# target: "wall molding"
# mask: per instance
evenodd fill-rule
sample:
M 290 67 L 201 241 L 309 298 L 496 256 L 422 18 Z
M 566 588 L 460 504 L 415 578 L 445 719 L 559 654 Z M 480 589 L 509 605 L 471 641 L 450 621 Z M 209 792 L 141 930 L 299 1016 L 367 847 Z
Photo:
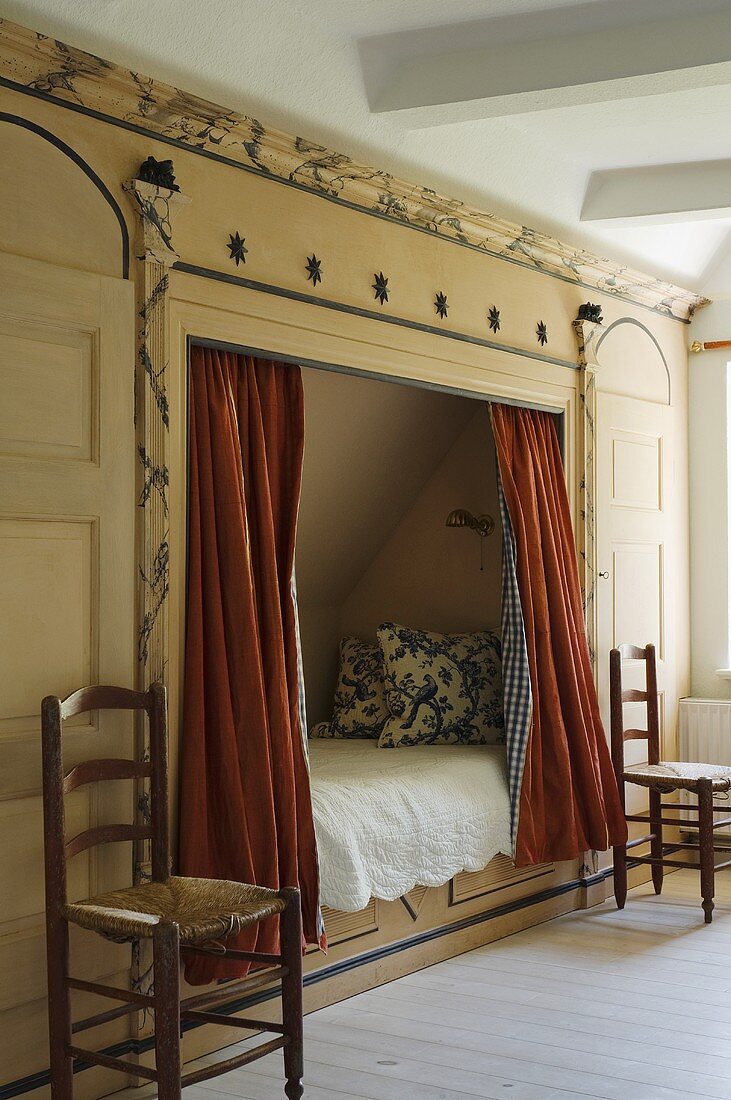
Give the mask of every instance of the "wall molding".
M 177 261 L 172 265 L 173 269 L 182 273 L 244 288 L 335 311 L 466 343 L 573 370 L 578 370 L 578 362 L 549 355 L 537 350 L 531 350 L 451 329 L 446 329 L 390 314 L 383 313 L 330 299 L 255 280 L 242 276 Z M 220 344 L 213 342 L 215 347 Z
M 98 190 L 116 218 L 120 230 L 121 250 L 121 277 L 126 280 L 129 278 L 130 257 L 130 245 L 127 225 L 119 205 L 107 186 L 90 165 L 71 147 L 51 132 L 37 124 L 21 116 L 0 111 L 0 123 L 14 125 L 24 129 L 50 144 L 75 164 Z
M 582 521 L 577 531 L 577 547 L 580 559 L 580 577 L 589 650 L 595 682 L 598 677 L 597 657 L 598 619 L 596 600 L 597 558 L 596 523 L 595 511 L 597 487 L 597 475 L 595 462 L 597 405 L 596 388 L 596 374 L 599 367 L 597 353 L 603 330 L 600 322 L 577 319 L 572 322 L 577 342 L 580 373 L 579 393 L 582 411 L 580 431 L 580 452 L 582 467 L 580 482 L 580 512 Z M 596 853 L 590 862 L 593 868 L 596 864 Z
M 228 164 L 405 226 L 604 294 L 648 308 L 653 312 L 688 323 L 695 310 L 709 303 L 706 297 L 571 246 L 550 236 L 438 194 L 433 189 L 408 183 L 385 171 L 362 165 L 347 156 L 302 138 L 263 125 L 259 120 L 201 99 L 46 36 L 0 18 L 0 83 Z
M 667 378 L 668 392 L 666 405 L 672 404 L 672 383 L 671 374 L 666 357 L 658 340 L 648 327 L 635 318 L 624 316 L 616 319 L 603 329 L 599 335 L 596 344 L 595 353 L 598 354 L 603 342 L 616 327 L 623 325 L 632 325 L 642 330 L 648 337 L 654 345 L 662 361 Z

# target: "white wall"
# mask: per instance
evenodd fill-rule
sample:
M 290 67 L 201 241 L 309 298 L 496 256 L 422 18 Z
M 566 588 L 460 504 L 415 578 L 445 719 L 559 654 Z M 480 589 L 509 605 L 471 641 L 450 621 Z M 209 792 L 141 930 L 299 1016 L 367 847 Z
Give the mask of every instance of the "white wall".
M 719 677 L 715 670 L 731 663 L 729 648 L 729 534 L 728 385 L 730 349 L 691 354 L 689 380 L 691 571 L 691 691 L 695 697 L 726 698 L 731 694 L 731 683 Z M 690 327 L 689 341 L 731 339 L 731 300 L 720 300 L 701 311 Z

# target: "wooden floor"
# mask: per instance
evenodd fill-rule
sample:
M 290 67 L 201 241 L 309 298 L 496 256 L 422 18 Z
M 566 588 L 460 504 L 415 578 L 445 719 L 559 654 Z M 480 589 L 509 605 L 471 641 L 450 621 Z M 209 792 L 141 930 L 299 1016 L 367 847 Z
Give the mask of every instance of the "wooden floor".
M 698 899 L 698 874 L 682 871 L 667 877 L 662 899 L 643 886 L 631 893 L 621 914 L 610 902 L 589 911 L 567 915 L 312 1014 L 306 1020 L 306 1100 L 467 1100 L 509 1097 L 513 1100 L 575 1100 L 586 1097 L 614 1100 L 731 1100 L 731 876 L 719 876 L 714 923 L 705 927 Z M 283 1100 L 280 1052 L 250 1066 L 184 1091 L 184 1100 Z M 134 1098 L 149 1096 L 146 1088 L 128 1092 Z M 230 1056 L 232 1048 L 203 1060 Z

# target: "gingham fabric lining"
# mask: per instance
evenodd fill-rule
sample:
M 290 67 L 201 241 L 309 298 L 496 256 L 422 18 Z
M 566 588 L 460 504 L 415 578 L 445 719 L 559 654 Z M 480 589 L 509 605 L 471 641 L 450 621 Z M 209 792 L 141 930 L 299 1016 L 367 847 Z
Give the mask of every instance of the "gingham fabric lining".
M 307 733 L 307 720 L 303 654 L 302 649 L 296 578 L 295 570 L 293 569 L 291 580 L 291 591 L 294 609 L 297 662 L 298 690 L 298 703 L 303 749 L 308 771 L 310 770 L 309 747 Z M 320 949 L 325 951 L 327 946 L 322 908 L 318 906 L 317 925 Z M 319 862 L 319 854 L 316 852 L 317 857 Z
M 501 624 L 502 632 L 502 668 L 508 781 L 510 798 L 512 848 L 515 856 L 519 820 L 520 800 L 524 768 L 532 719 L 532 696 L 529 665 L 522 610 L 516 572 L 516 550 L 512 527 L 503 491 L 498 467 L 498 489 L 503 535 Z
M 298 706 L 305 759 L 309 767 L 309 749 L 307 733 L 308 728 L 307 719 L 303 656 L 302 648 L 296 578 L 294 569 L 291 579 L 291 591 L 294 609 L 298 684 Z

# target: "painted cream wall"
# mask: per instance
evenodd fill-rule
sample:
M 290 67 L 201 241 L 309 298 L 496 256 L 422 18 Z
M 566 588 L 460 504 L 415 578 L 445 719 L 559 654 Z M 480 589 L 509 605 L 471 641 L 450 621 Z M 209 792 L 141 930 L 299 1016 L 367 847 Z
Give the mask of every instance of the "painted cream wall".
M 305 589 L 298 579 L 298 589 L 309 726 L 331 717 L 340 639 L 350 634 L 373 641 L 378 624 L 389 619 L 419 628 L 444 632 L 470 631 L 500 625 L 500 528 L 492 437 L 486 407 L 466 398 L 451 398 L 408 387 L 399 387 L 400 400 L 407 404 L 428 394 L 433 433 L 436 438 L 441 405 L 446 419 L 455 420 L 455 404 L 458 411 L 457 423 L 469 420 L 440 462 L 440 449 L 436 446 L 436 469 L 414 487 L 412 458 L 414 440 L 410 432 L 404 436 L 386 477 L 376 484 L 377 497 L 383 496 L 383 508 L 371 515 L 369 525 L 376 536 L 368 561 L 357 570 L 338 604 L 331 601 L 338 589 L 327 582 L 330 572 L 336 582 L 340 543 L 347 547 L 354 536 L 348 525 L 357 517 L 361 497 L 357 487 L 368 481 L 356 452 L 340 452 L 340 468 L 345 465 L 356 496 L 349 510 L 339 510 L 340 529 L 333 540 L 324 539 L 317 548 L 318 584 Z M 485 572 L 479 572 L 479 539 L 471 532 L 446 529 L 445 518 L 454 507 L 465 507 L 477 514 L 488 512 L 496 519 L 496 531 L 485 543 Z M 319 480 L 318 502 L 327 499 L 332 481 L 338 479 L 335 471 Z M 306 558 L 298 548 L 298 578 L 305 572 Z M 427 421 L 419 443 L 428 450 L 430 439 Z M 308 518 L 308 499 L 304 494 L 300 510 L 301 520 Z M 364 386 L 384 390 L 387 384 L 369 381 Z M 400 514 L 394 516 L 390 507 L 397 496 Z
M 493 441 L 486 406 L 478 408 L 429 481 L 425 484 L 345 601 L 342 611 L 342 632 L 372 638 L 379 623 L 387 619 L 418 628 L 443 632 L 460 632 L 499 627 L 500 610 L 501 533 Z M 455 507 L 464 507 L 476 514 L 490 513 L 496 521 L 496 531 L 484 541 L 484 572 L 480 572 L 480 538 L 471 532 L 446 528 L 446 516 Z
M 475 410 L 467 399 L 375 379 L 304 367 L 302 371 L 305 407 L 305 448 L 297 541 L 297 569 L 299 604 L 322 604 L 325 592 L 329 602 L 341 605 L 422 486 L 429 479 Z
M 254 280 L 260 288 L 172 271 L 170 284 L 168 394 L 170 402 L 170 626 L 171 764 L 175 775 L 178 747 L 184 604 L 185 496 L 185 373 L 187 336 L 203 336 L 288 355 L 454 387 L 509 400 L 538 403 L 565 413 L 567 476 L 577 526 L 579 477 L 577 442 L 581 420 L 572 319 L 587 296 L 602 303 L 608 324 L 625 315 L 653 332 L 673 372 L 685 377 L 687 328 L 669 318 L 450 241 L 332 203 L 325 198 L 185 150 L 174 149 L 175 169 L 182 191 L 192 200 L 173 225 L 173 243 L 185 263 L 212 273 Z M 0 119 L 0 140 L 12 142 L 12 169 L 0 173 L 0 251 L 90 273 L 121 276 L 121 235 L 109 208 L 89 203 L 89 181 L 38 134 L 20 133 Z M 168 144 L 8 88 L 0 89 L 0 110 L 45 129 L 58 142 L 65 142 L 102 180 L 120 207 L 133 242 L 137 226 L 121 185 L 150 153 L 163 160 L 172 154 Z M 30 1073 L 48 1064 L 38 1019 L 18 1010 L 13 1035 Z M 685 462 L 686 389 L 675 388 L 672 407 L 677 426 L 679 483 L 676 537 L 682 559 L 687 540 L 682 474 Z M 489 336 L 485 311 L 495 303 L 501 312 L 500 340 L 514 351 L 448 337 L 438 330 L 481 339 Z M 235 268 L 228 255 L 229 233 L 245 235 L 248 251 L 246 266 Z M 675 644 L 678 691 L 687 683 L 687 646 L 680 629 Z M 304 263 L 313 250 L 323 259 L 323 283 L 315 289 L 306 279 Z M 392 294 L 387 307 L 373 301 L 373 272 L 387 273 Z M 628 343 L 626 354 L 636 358 L 637 391 L 644 394 L 642 330 L 636 326 L 639 343 Z M 667 598 L 687 606 L 687 574 L 680 567 Z M 441 323 L 434 312 L 434 294 L 441 289 L 449 298 L 449 322 Z M 429 910 L 429 921 L 453 919 L 444 897 Z M 548 324 L 549 344 L 541 353 L 534 332 L 539 319 Z M 211 1043 L 204 1029 L 188 1038 L 189 1051 Z M 385 980 L 391 972 L 381 962 L 368 971 L 372 982 Z M 54 477 L 74 479 L 72 466 L 57 466 Z M 375 942 L 362 940 L 342 952 L 354 954 Z M 380 932 L 378 943 L 406 933 Z M 428 326 L 418 330 L 385 318 Z M 132 278 L 140 279 L 140 268 L 133 258 Z M 576 868 L 566 867 L 559 874 L 570 878 Z M 310 295 L 309 299 L 286 297 L 288 293 Z M 262 283 L 285 293 L 267 293 Z M 21 975 L 9 974 L 10 987 Z
M 467 622 L 486 623 L 474 605 L 475 587 L 464 583 L 477 559 L 477 539 L 456 538 L 442 524 L 457 500 L 474 509 L 496 512 L 495 477 L 487 412 L 473 400 L 421 388 L 304 367 L 302 371 L 305 399 L 305 455 L 298 527 L 296 568 L 309 724 L 329 718 L 337 670 L 339 639 L 349 632 L 369 638 L 383 619 L 394 618 L 439 630 L 471 628 Z M 493 540 L 486 557 L 499 560 L 499 548 Z M 432 578 L 436 565 L 441 582 L 436 587 Z

